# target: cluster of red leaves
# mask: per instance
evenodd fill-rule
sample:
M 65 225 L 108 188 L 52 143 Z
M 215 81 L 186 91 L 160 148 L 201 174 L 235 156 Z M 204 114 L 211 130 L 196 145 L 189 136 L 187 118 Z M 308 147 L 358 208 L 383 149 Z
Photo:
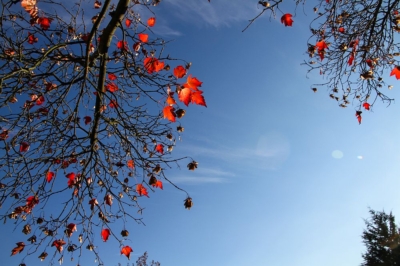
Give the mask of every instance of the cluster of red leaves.
M 324 58 L 325 53 L 326 51 L 324 50 L 328 49 L 328 46 L 324 40 L 320 40 L 322 41 L 317 42 L 315 46 L 316 47 L 321 60 L 321 62 Z
M 146 57 L 144 60 L 144 66 L 148 73 L 151 74 L 155 72 L 158 72 L 164 69 L 164 62 L 158 60 L 158 59 L 151 57 Z
M 136 192 L 141 196 L 143 195 L 144 196 L 149 197 L 148 194 L 147 189 L 141 184 L 137 184 L 136 188 Z

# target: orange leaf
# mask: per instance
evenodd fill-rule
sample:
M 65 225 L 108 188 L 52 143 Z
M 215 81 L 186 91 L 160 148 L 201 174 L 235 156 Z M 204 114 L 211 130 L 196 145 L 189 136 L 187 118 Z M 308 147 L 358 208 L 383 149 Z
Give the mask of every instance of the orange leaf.
M 133 160 L 128 160 L 127 163 L 127 167 L 133 169 L 134 169 L 135 165 Z
M 192 75 L 189 75 L 187 79 L 187 83 L 184 84 L 184 87 L 190 88 L 195 90 L 199 89 L 196 87 L 201 87 L 202 83 L 201 81 L 200 81 L 195 77 L 192 78 Z
M 136 187 L 136 192 L 141 196 L 143 195 L 149 197 L 148 194 L 147 190 L 142 184 L 138 184 Z
M 169 121 L 174 122 L 176 121 L 176 116 L 174 112 L 175 110 L 175 108 L 171 106 L 165 106 L 163 110 L 164 118 L 168 119 Z
M 156 18 L 154 17 L 150 17 L 147 22 L 147 23 L 149 27 L 153 27 L 154 26 L 156 22 Z
M 285 27 L 288 26 L 292 26 L 293 22 L 292 17 L 292 15 L 288 13 L 286 14 L 284 14 L 281 18 L 281 23 L 285 25 Z
M 16 255 L 14 254 L 21 253 L 24 249 L 25 245 L 24 242 L 19 242 L 15 244 L 18 246 L 12 249 L 12 253 L 11 256 Z
M 106 228 L 102 230 L 101 235 L 102 238 L 105 243 L 108 239 L 110 235 L 110 230 Z
M 49 171 L 48 173 L 47 171 L 46 178 L 47 182 L 51 182 L 51 181 L 53 178 L 55 174 L 54 173 Z
M 201 105 L 207 107 L 205 101 L 205 100 L 202 94 L 203 92 L 199 90 L 196 91 L 191 93 L 191 102 L 195 104 Z
M 393 75 L 397 78 L 395 79 L 400 79 L 400 66 L 395 66 L 395 68 L 391 71 L 390 76 L 394 76 Z
M 123 248 L 122 246 L 121 253 L 121 254 L 125 255 L 129 260 L 130 258 L 130 253 L 133 252 L 132 248 L 129 246 L 124 246 Z
M 168 97 L 166 101 L 167 104 L 172 105 L 176 104 L 176 103 L 173 97 L 169 96 Z
M 141 34 L 138 34 L 138 36 L 141 42 L 145 43 L 148 42 L 148 34 L 143 33 L 139 33 Z
M 184 87 L 186 88 L 181 89 L 178 94 L 178 97 L 181 102 L 183 102 L 187 107 L 188 105 L 189 104 L 191 100 L 191 96 L 192 92 L 190 88 Z
M 125 25 L 129 28 L 132 22 L 132 20 L 128 19 L 125 20 Z
M 164 153 L 164 145 L 162 144 L 158 144 L 155 149 L 156 151 L 162 154 Z
M 186 75 L 186 70 L 183 66 L 179 65 L 181 66 L 177 66 L 176 69 L 175 67 L 173 73 L 176 78 L 181 78 Z

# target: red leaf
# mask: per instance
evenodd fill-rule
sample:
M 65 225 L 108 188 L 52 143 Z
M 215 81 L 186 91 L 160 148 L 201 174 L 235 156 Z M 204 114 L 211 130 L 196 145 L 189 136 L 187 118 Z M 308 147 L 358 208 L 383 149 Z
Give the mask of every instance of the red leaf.
M 47 182 L 51 182 L 51 181 L 53 178 L 55 174 L 53 172 L 49 171 L 48 173 L 47 171 L 46 178 Z
M 42 95 L 38 97 L 36 101 L 36 105 L 42 105 L 44 103 L 45 99 L 43 95 Z
M 156 22 L 156 18 L 154 17 L 150 17 L 147 21 L 147 23 L 149 27 L 153 27 L 154 26 Z
M 191 93 L 191 102 L 195 104 L 201 105 L 207 107 L 205 101 L 205 100 L 202 94 L 203 92 L 199 90 L 196 91 Z
M 155 149 L 156 151 L 162 154 L 164 153 L 164 145 L 162 144 L 158 144 Z
M 109 104 L 109 107 L 112 108 L 117 108 L 119 106 L 117 102 L 115 100 L 111 100 Z
M 400 79 L 400 66 L 395 66 L 395 68 L 391 71 L 390 76 L 394 76 L 393 75 L 397 78 L 395 79 Z
M 163 186 L 162 181 L 158 180 L 157 181 L 157 182 L 151 186 L 158 188 L 163 189 Z
M 186 88 L 186 87 L 182 89 L 178 92 L 178 97 L 181 102 L 183 102 L 187 107 L 188 105 L 189 104 L 191 100 L 191 96 L 192 92 L 190 88 Z
M 108 91 L 112 92 L 112 93 L 118 90 L 118 86 L 114 83 L 113 82 L 109 82 L 105 87 L 109 90 Z
M 52 20 L 52 19 L 44 17 L 42 17 L 38 19 L 38 24 L 40 24 L 41 28 L 44 30 L 48 30 L 50 26 L 50 24 Z
M 99 1 L 95 1 L 94 6 L 95 9 L 99 9 L 101 7 L 102 3 Z
M 144 66 L 148 73 L 151 74 L 154 72 L 158 72 L 162 70 L 164 67 L 164 62 L 160 62 L 158 59 L 150 57 L 148 57 L 144 59 Z
M 63 239 L 58 239 L 60 240 L 55 240 L 52 244 L 51 246 L 55 246 L 56 248 L 59 252 L 60 253 L 61 253 L 63 249 L 63 245 L 67 244 L 66 243 Z
M 21 152 L 26 152 L 28 151 L 30 147 L 29 143 L 25 142 L 21 142 L 19 150 Z
M 149 197 L 148 194 L 147 190 L 142 184 L 138 184 L 136 187 L 136 191 L 141 197 L 142 195 L 145 196 Z
M 121 254 L 125 255 L 129 260 L 130 258 L 130 253 L 133 252 L 132 248 L 129 246 L 124 246 L 123 248 L 122 246 L 121 253 Z
M 328 46 L 324 40 L 322 40 L 316 43 L 316 48 L 317 46 L 318 51 L 324 50 L 328 48 Z
M 351 53 L 351 54 L 348 61 L 348 65 L 351 66 L 353 64 L 354 58 L 354 53 Z
M 174 112 L 175 110 L 175 108 L 171 106 L 165 106 L 163 110 L 164 118 L 168 119 L 169 121 L 174 122 L 176 121 L 176 116 Z
M 141 34 L 138 34 L 138 36 L 141 42 L 145 43 L 148 42 L 148 34 L 143 33 L 139 33 Z
M 86 125 L 90 124 L 92 120 L 90 116 L 86 116 L 85 115 L 84 120 L 85 125 Z
M 91 205 L 90 209 L 93 210 L 95 205 L 98 205 L 98 202 L 96 198 L 94 198 L 90 200 L 89 203 Z
M 128 160 L 127 163 L 127 167 L 133 169 L 134 169 L 135 165 L 133 160 Z
M 105 243 L 108 239 L 110 235 L 110 230 L 106 228 L 102 230 L 101 235 L 102 238 Z
M 363 102 L 363 106 L 366 110 L 370 110 L 370 104 L 366 102 L 364 104 Z
M 294 21 L 292 19 L 292 15 L 288 13 L 286 14 L 284 14 L 281 18 L 281 23 L 285 25 L 285 27 L 288 26 L 292 26 L 292 25 Z
M 9 137 L 8 136 L 9 131 L 7 130 L 2 130 L 4 131 L 0 133 L 0 140 L 5 140 Z
M 75 173 L 72 172 L 72 173 L 67 174 L 66 176 L 68 179 L 68 183 L 67 183 L 69 188 L 71 188 L 75 183 L 75 177 L 76 177 Z
M 123 50 L 128 50 L 128 46 L 126 41 L 118 41 L 117 44 L 117 48 Z
M 70 223 L 69 225 L 68 223 L 67 230 L 66 228 L 65 232 L 68 237 L 71 237 L 73 233 L 73 232 L 77 231 L 77 229 L 76 224 L 72 223 Z
M 181 66 L 177 66 L 176 69 L 175 67 L 173 73 L 176 78 L 181 78 L 186 75 L 186 70 L 183 66 L 179 65 Z
M 360 124 L 361 124 L 362 116 L 361 118 L 362 111 L 356 111 L 356 114 L 355 114 L 359 123 Z
M 24 249 L 25 245 L 24 242 L 20 242 L 16 243 L 17 247 L 13 248 L 12 251 L 11 256 L 18 254 L 16 253 L 21 253 Z
M 132 20 L 128 19 L 126 19 L 125 22 L 126 27 L 128 27 L 129 28 L 132 22 Z
M 190 88 L 195 90 L 199 89 L 196 87 L 201 87 L 202 83 L 201 81 L 200 81 L 195 77 L 192 78 L 192 75 L 189 75 L 187 79 L 187 84 L 186 82 L 183 86 L 187 88 Z
M 116 80 L 117 78 L 117 76 L 115 74 L 111 73 L 108 74 L 108 79 L 112 81 Z
M 337 30 L 341 33 L 345 33 L 345 29 L 342 27 L 341 27 Z
M 28 42 L 29 44 L 33 44 L 37 42 L 38 42 L 38 38 L 34 36 L 34 35 L 29 32 L 28 33 Z
M 133 49 L 136 53 L 137 52 L 140 50 L 141 44 L 142 43 L 138 42 L 133 45 Z
M 26 200 L 26 206 L 30 207 L 28 208 L 32 208 L 35 207 L 39 202 L 39 198 L 38 200 L 37 196 L 29 196 Z
M 113 202 L 112 203 L 113 197 L 109 194 L 107 194 L 104 198 L 106 204 L 110 206 L 111 206 Z

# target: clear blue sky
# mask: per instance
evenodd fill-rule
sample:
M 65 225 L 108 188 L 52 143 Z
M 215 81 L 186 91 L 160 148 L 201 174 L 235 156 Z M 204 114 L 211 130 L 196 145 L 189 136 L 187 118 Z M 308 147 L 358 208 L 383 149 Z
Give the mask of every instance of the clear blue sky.
M 195 204 L 190 211 L 183 209 L 185 195 L 168 184 L 164 184 L 164 190 L 151 193 L 149 199 L 141 199 L 146 208 L 143 215 L 146 226 L 131 224 L 131 241 L 125 242 L 134 249 L 131 262 L 147 250 L 151 259 L 157 260 L 164 266 L 189 266 L 212 265 L 231 266 L 254 265 L 287 266 L 316 266 L 359 265 L 362 261 L 361 255 L 364 249 L 361 239 L 365 218 L 369 218 L 368 209 L 392 211 L 400 222 L 400 196 L 398 192 L 400 185 L 400 149 L 399 105 L 395 102 L 389 107 L 378 102 L 368 111 L 363 111 L 363 123 L 359 125 L 355 116 L 355 105 L 342 110 L 329 96 L 329 92 L 321 86 L 316 94 L 311 91 L 312 84 L 322 80 L 318 72 L 307 76 L 307 69 L 299 64 L 308 57 L 306 53 L 309 30 L 308 26 L 314 14 L 310 5 L 298 8 L 293 27 L 284 27 L 280 22 L 281 13 L 277 11 L 277 18 L 270 21 L 268 15 L 262 17 L 243 33 L 248 20 L 258 13 L 256 1 L 240 0 L 201 1 L 165 0 L 154 10 L 158 21 L 153 31 L 164 38 L 174 40 L 167 48 L 173 57 L 185 59 L 193 63 L 190 73 L 204 82 L 202 87 L 208 108 L 191 106 L 181 121 L 186 130 L 174 151 L 176 155 L 191 155 L 200 165 L 195 172 L 187 171 L 185 164 L 179 169 L 167 171 L 167 176 L 188 191 Z M 99 235 L 98 247 L 107 266 L 126 265 L 127 259 L 119 254 L 118 244 L 113 240 L 103 244 Z M 1 226 L 0 254 L 8 265 L 18 265 L 22 257 L 10 256 L 12 243 L 21 241 L 7 231 L 12 225 Z M 400 83 L 388 75 L 394 87 L 389 96 L 399 98 Z M 294 5 L 290 2 L 281 8 L 284 13 L 294 13 Z M 80 265 L 90 265 L 94 262 L 88 255 Z M 43 265 L 38 261 L 28 259 L 27 265 Z M 65 254 L 64 265 L 76 265 L 69 262 L 70 256 Z M 20 238 L 27 238 L 17 231 Z

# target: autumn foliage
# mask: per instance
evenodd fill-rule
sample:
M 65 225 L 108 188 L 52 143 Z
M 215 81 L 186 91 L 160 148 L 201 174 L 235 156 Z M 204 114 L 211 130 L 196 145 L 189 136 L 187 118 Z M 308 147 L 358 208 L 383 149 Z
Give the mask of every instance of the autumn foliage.
M 90 1 L 90 5 L 58 0 L 42 1 L 29 0 L 15 1 L 3 1 L 2 30 L 0 34 L 0 88 L 1 96 L 0 164 L 3 174 L 0 178 L 0 205 L 7 207 L 1 209 L 0 218 L 8 222 L 15 220 L 19 242 L 7 244 L 13 257 L 22 253 L 33 255 L 32 260 L 61 260 L 67 252 L 78 261 L 83 254 L 92 253 L 101 265 L 101 252 L 95 242 L 99 240 L 129 259 L 133 251 L 127 228 L 132 226 L 132 221 L 142 225 L 143 202 L 151 201 L 151 194 L 176 187 L 184 193 L 185 205 L 181 207 L 189 209 L 193 204 L 187 192 L 168 179 L 165 171 L 183 159 L 193 162 L 191 158 L 174 158 L 175 139 L 183 135 L 184 107 L 191 105 L 207 106 L 201 88 L 203 83 L 191 69 L 191 63 L 163 54 L 165 42 L 151 30 L 157 28 L 156 18 L 158 1 L 140 1 L 122 0 Z M 139 6 L 146 7 L 143 14 L 136 13 Z M 48 259 L 50 249 L 55 255 Z M 141 16 L 148 18 L 142 22 Z

